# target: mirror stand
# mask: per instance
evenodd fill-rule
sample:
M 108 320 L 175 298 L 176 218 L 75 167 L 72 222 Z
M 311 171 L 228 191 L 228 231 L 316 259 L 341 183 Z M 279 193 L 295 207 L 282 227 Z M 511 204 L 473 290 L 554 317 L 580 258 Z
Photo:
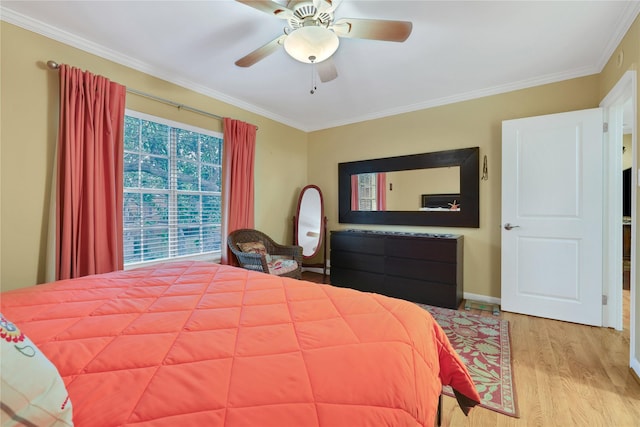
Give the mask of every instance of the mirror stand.
M 324 214 L 324 209 L 322 193 L 319 187 L 315 185 L 307 185 L 300 192 L 296 214 L 293 219 L 294 244 L 302 247 L 302 267 L 323 267 L 323 283 L 326 276 L 326 236 L 327 218 Z M 322 256 L 322 263 L 314 263 L 304 262 L 316 258 L 320 253 L 321 245 L 323 249 Z
M 326 253 L 327 249 L 326 244 L 327 222 L 327 218 L 326 215 L 323 219 L 323 234 L 320 240 L 320 244 L 322 245 L 322 258 L 321 262 L 315 263 L 308 263 L 304 260 L 308 258 L 303 255 L 303 260 L 302 267 L 307 267 L 322 268 L 323 279 L 323 283 L 327 276 L 326 272 L 327 268 L 327 258 Z M 294 240 L 294 244 L 298 244 L 296 237 L 298 232 L 298 223 L 297 218 L 295 215 L 293 218 Z M 320 251 L 317 252 L 320 253 Z

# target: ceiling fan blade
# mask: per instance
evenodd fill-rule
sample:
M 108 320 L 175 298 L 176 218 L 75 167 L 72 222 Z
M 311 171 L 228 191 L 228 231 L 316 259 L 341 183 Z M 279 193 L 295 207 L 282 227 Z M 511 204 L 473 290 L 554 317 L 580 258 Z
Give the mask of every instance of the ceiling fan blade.
M 268 0 L 260 1 L 240 0 L 236 0 L 237 2 L 242 3 L 253 8 L 271 15 L 277 17 L 281 19 L 287 19 L 291 18 L 295 15 L 292 10 L 280 4 L 273 1 Z
M 297 4 L 309 1 L 310 0 L 288 0 L 286 3 L 287 8 L 293 10 Z
M 323 12 L 330 13 L 336 10 L 339 5 L 341 4 L 342 0 L 327 0 L 331 5 L 328 9 Z
M 320 78 L 321 82 L 325 83 L 334 80 L 338 76 L 336 67 L 332 57 L 331 57 L 326 60 L 319 63 L 315 64 L 318 74 Z
M 240 59 L 235 62 L 235 65 L 242 67 L 249 67 L 273 53 L 278 49 L 283 42 L 287 35 L 282 35 L 257 49 Z
M 376 20 L 370 19 L 342 18 L 338 20 L 331 28 L 339 37 L 368 39 L 388 41 L 401 42 L 405 41 L 411 33 L 412 29 L 412 23 L 407 21 Z
M 323 13 L 329 14 L 335 11 L 342 1 L 343 0 L 313 0 L 313 4 L 317 11 L 315 17 L 316 17 Z

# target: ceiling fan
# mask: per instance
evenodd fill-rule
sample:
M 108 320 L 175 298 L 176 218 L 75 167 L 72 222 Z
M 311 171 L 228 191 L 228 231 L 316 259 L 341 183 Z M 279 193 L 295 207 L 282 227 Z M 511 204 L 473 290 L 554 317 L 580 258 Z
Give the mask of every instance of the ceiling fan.
M 334 12 L 343 0 L 291 0 L 285 5 L 269 0 L 259 1 L 235 0 L 258 10 L 288 22 L 283 34 L 235 62 L 239 67 L 249 67 L 273 53 L 282 45 L 287 53 L 295 59 L 305 63 L 316 64 L 321 82 L 327 82 L 337 78 L 337 71 L 331 58 L 339 46 L 339 38 L 354 38 L 400 42 L 406 41 L 412 30 L 412 23 L 405 21 L 348 18 L 334 19 Z

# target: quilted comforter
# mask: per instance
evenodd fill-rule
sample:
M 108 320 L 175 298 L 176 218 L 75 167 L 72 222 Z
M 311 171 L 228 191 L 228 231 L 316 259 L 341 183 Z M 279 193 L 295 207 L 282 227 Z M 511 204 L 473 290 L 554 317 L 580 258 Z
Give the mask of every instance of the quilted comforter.
M 427 312 L 412 303 L 375 294 L 267 275 L 227 266 L 201 262 L 175 262 L 144 268 L 63 281 L 2 293 L 1 304 L 2 314 L 16 324 L 58 368 L 73 404 L 75 426 L 433 426 L 442 385 L 450 385 L 457 391 L 465 413 L 479 398 L 468 372 L 439 326 Z

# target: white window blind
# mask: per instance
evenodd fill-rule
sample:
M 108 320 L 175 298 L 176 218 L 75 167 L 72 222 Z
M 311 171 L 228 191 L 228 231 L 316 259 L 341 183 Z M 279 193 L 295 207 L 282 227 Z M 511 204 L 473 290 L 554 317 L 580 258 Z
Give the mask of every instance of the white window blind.
M 376 181 L 377 173 L 364 173 L 358 175 L 358 186 L 359 210 L 366 211 L 373 211 L 377 210 L 376 197 L 376 188 L 377 184 Z
M 141 113 L 127 110 L 125 118 L 124 157 L 124 193 L 123 212 L 125 265 L 211 253 L 221 253 L 221 218 L 222 134 L 194 127 Z

